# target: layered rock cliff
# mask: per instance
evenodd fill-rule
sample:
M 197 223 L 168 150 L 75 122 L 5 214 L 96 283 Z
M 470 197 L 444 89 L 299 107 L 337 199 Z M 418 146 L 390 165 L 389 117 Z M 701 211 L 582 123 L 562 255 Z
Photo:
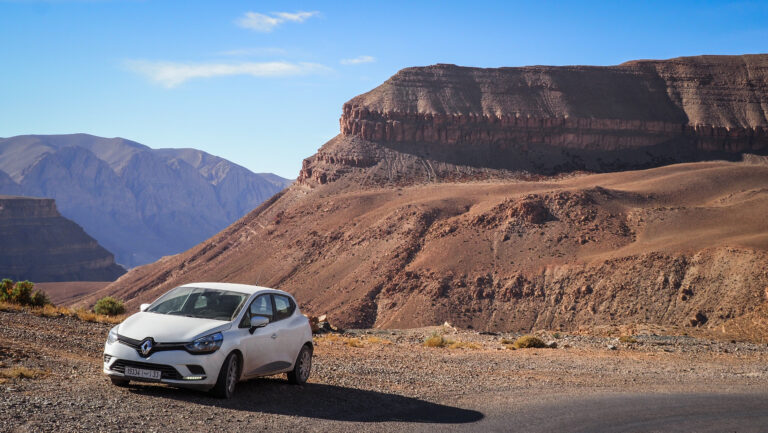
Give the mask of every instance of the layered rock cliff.
M 113 281 L 126 271 L 115 263 L 113 255 L 103 248 L 78 225 L 60 215 L 53 200 L 24 197 L 0 196 L 0 238 L 4 244 L 0 251 L 0 276 L 17 280 L 30 280 L 36 282 L 63 281 Z
M 299 181 L 214 237 L 184 253 L 133 270 L 103 290 L 80 300 L 84 306 L 107 294 L 117 295 L 133 309 L 179 284 L 203 280 L 259 284 L 295 293 L 305 313 L 329 313 L 332 321 L 343 326 L 406 327 L 444 323 L 484 330 L 579 329 L 584 326 L 649 324 L 686 327 L 686 333 L 707 330 L 725 336 L 768 341 L 768 161 L 765 155 L 767 55 L 640 61 L 612 67 L 543 67 L 479 69 L 443 65 L 406 69 L 375 90 L 351 100 L 343 109 L 341 133 L 304 162 Z
M 568 66 L 560 67 L 544 66 L 486 69 L 441 65 L 403 69 L 379 87 L 344 104 L 340 124 L 341 134 L 306 161 L 300 177 L 301 182 L 324 183 L 355 167 L 374 167 L 386 160 L 388 178 L 392 178 L 391 160 L 399 160 L 395 171 L 420 171 L 426 179 L 456 177 L 457 167 L 469 168 L 465 173 L 488 175 L 487 169 L 550 175 L 577 170 L 600 172 L 651 167 L 669 163 L 713 159 L 738 159 L 742 153 L 765 153 L 768 149 L 768 55 L 690 57 L 658 61 L 635 61 L 611 67 Z

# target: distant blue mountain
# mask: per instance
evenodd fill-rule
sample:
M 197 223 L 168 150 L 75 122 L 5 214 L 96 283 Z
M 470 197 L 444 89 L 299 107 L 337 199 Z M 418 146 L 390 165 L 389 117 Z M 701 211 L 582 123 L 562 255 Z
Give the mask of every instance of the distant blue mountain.
M 257 174 L 227 160 L 193 149 L 153 149 L 138 143 L 120 138 L 104 138 L 83 134 L 67 135 L 29 135 L 0 139 L 0 194 L 54 198 L 62 215 L 75 221 L 115 256 L 118 263 L 131 267 L 155 261 L 161 257 L 183 251 L 219 232 L 292 182 L 270 173 Z

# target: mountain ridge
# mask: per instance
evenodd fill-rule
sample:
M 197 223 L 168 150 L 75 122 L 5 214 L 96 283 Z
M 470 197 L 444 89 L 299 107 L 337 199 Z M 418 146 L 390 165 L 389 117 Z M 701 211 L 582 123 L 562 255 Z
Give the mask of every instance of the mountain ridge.
M 602 85 L 605 67 L 582 68 L 576 76 L 549 66 L 557 77 L 538 72 L 524 81 L 486 80 L 489 89 L 509 86 L 485 101 L 548 101 L 549 107 L 569 107 L 570 101 L 585 97 L 582 107 L 596 107 L 594 113 L 610 113 L 618 100 L 630 106 L 618 108 L 639 118 L 612 119 L 600 118 L 498 118 L 482 113 L 408 113 L 397 97 L 416 107 L 449 106 L 439 101 L 461 104 L 479 94 L 475 83 L 440 75 L 446 67 L 417 69 L 430 77 L 426 84 L 407 79 L 408 88 L 384 84 L 344 105 L 338 135 L 305 160 L 297 182 L 209 240 L 182 254 L 133 270 L 94 295 L 77 300 L 85 306 L 104 294 L 121 295 L 132 309 L 180 283 L 211 280 L 265 285 L 291 291 L 309 313 L 326 314 L 340 326 L 398 328 L 444 323 L 484 330 L 576 329 L 586 326 L 647 323 L 727 330 L 753 322 L 757 333 L 768 337 L 766 312 L 768 277 L 768 162 L 762 125 L 768 95 L 768 54 L 750 58 L 760 67 L 746 79 L 740 58 L 688 58 L 656 62 L 678 93 L 648 78 L 643 66 L 626 66 L 608 74 L 631 70 L 617 82 Z M 709 126 L 692 125 L 670 101 L 670 94 L 687 104 L 691 113 L 718 121 Z M 376 105 L 354 105 L 370 97 L 403 109 L 379 112 Z M 656 118 L 640 117 L 657 104 L 662 105 Z M 641 90 L 651 97 L 636 105 L 637 95 Z M 555 99 L 535 95 L 550 95 L 553 88 L 562 93 Z M 754 127 L 755 134 L 742 135 L 741 127 Z M 573 96 L 569 91 L 586 88 L 592 91 Z M 689 66 L 716 63 L 707 70 Z M 493 78 L 496 70 L 476 72 Z M 451 79 L 456 91 L 444 87 Z
M 257 174 L 224 159 L 193 149 L 153 149 L 136 142 L 120 138 L 102 138 L 86 134 L 17 136 L 0 140 L 0 170 L 8 174 L 13 183 L 0 176 L 0 192 L 57 199 L 63 215 L 79 223 L 108 249 L 114 252 L 119 262 L 132 267 L 184 250 L 214 234 L 252 209 L 288 184 L 288 180 L 277 177 Z M 206 212 L 194 211 L 196 205 L 205 206 Z M 195 167 L 190 162 L 196 159 L 200 162 Z

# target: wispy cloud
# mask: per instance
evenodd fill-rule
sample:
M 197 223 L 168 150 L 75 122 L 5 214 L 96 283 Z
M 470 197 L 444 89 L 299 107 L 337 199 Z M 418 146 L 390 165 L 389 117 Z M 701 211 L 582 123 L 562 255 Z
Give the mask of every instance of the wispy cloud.
M 330 68 L 320 64 L 303 62 L 295 63 L 282 61 L 266 62 L 218 63 L 191 63 L 159 62 L 140 60 L 132 60 L 125 62 L 128 68 L 168 88 L 173 88 L 191 79 L 198 78 L 208 78 L 222 76 L 247 75 L 258 77 L 279 77 L 305 75 L 330 71 Z
M 287 50 L 281 48 L 271 47 L 256 47 L 252 48 L 245 48 L 235 49 L 218 52 L 217 54 L 223 56 L 241 57 L 254 56 L 276 55 L 283 56 L 289 53 Z
M 371 63 L 376 61 L 375 57 L 366 55 L 362 55 L 364 56 L 359 56 L 355 58 L 353 58 L 343 59 L 339 62 L 344 65 L 353 65 L 367 63 Z
M 314 16 L 320 13 L 316 11 L 299 11 L 294 13 L 286 12 L 272 12 L 269 15 L 255 12 L 246 12 L 242 17 L 238 18 L 235 22 L 238 26 L 260 32 L 270 32 L 280 25 L 286 22 L 292 22 L 301 23 Z

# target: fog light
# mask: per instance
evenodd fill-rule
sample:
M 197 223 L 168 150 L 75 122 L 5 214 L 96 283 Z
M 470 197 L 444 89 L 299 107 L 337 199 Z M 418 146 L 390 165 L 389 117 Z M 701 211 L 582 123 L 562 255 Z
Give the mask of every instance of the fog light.
M 204 379 L 204 376 L 187 376 L 182 378 L 185 380 L 200 380 Z

